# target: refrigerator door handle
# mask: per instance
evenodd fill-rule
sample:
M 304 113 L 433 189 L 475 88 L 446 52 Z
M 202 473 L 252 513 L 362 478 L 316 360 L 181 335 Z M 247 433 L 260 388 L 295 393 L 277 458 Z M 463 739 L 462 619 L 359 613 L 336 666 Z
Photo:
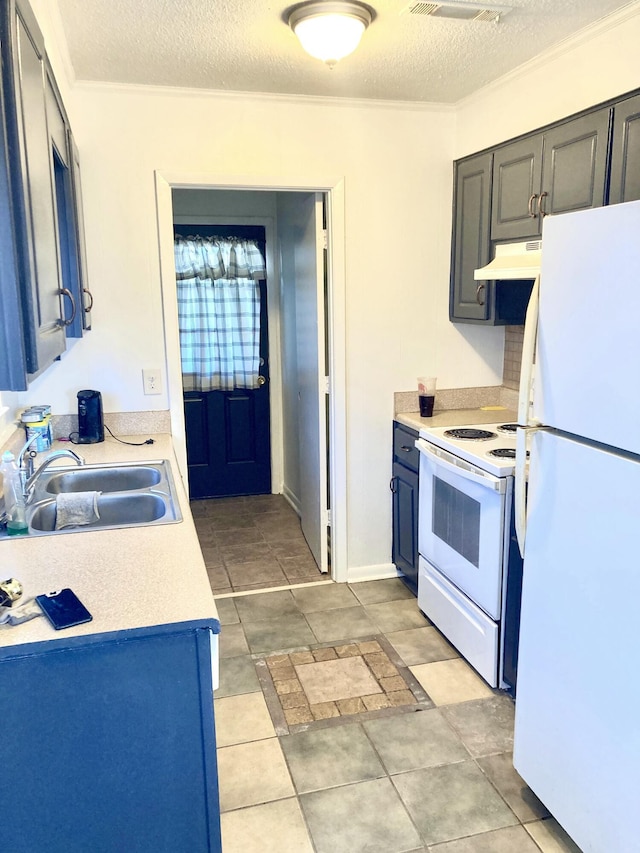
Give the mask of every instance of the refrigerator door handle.
M 521 555 L 524 559 L 527 516 L 527 485 L 528 477 L 527 450 L 528 436 L 535 432 L 550 430 L 551 428 L 543 425 L 526 427 L 519 425 L 517 430 L 516 441 L 516 457 L 514 483 L 514 508 L 516 537 Z
M 516 442 L 516 456 L 514 490 L 514 505 L 516 537 L 521 555 L 524 559 L 524 553 L 526 529 L 526 441 L 527 429 L 519 427 L 517 431 Z
M 535 355 L 538 317 L 540 274 L 535 279 L 527 309 L 525 322 L 523 344 L 519 390 L 518 417 L 518 423 L 524 426 L 531 424 L 530 411 L 531 393 Z

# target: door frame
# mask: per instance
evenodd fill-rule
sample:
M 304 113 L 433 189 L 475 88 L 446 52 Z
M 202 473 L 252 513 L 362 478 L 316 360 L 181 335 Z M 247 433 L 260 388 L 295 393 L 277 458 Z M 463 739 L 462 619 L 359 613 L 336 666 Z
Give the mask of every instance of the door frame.
M 326 323 L 329 340 L 329 448 L 332 564 L 331 575 L 335 581 L 346 582 L 348 574 L 347 545 L 346 321 L 345 228 L 345 201 L 344 178 L 292 178 L 288 176 L 262 178 L 258 181 L 255 176 L 233 177 L 204 173 L 170 172 L 155 170 L 155 185 L 161 288 L 162 294 L 167 387 L 173 443 L 181 476 L 188 492 L 188 479 L 185 424 L 182 397 L 182 385 L 173 244 L 173 218 L 172 189 L 209 189 L 324 193 L 326 197 L 328 249 L 327 263 L 328 295 Z

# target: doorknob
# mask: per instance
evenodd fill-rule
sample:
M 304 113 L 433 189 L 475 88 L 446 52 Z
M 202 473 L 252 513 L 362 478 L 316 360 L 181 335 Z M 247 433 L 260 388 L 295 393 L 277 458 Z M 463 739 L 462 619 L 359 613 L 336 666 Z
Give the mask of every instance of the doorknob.
M 262 386 L 266 384 L 266 378 L 262 376 L 258 376 L 257 382 L 258 386 Z

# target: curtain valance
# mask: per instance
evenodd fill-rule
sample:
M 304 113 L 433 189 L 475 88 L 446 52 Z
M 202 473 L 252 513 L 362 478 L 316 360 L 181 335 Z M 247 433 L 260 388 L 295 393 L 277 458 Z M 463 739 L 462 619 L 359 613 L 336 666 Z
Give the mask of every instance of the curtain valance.
M 250 279 L 255 281 L 266 278 L 266 270 L 265 261 L 255 241 L 246 239 L 217 237 L 205 238 L 196 235 L 185 237 L 175 237 L 174 246 L 176 276 L 178 280 L 196 278 L 216 281 L 221 280 Z

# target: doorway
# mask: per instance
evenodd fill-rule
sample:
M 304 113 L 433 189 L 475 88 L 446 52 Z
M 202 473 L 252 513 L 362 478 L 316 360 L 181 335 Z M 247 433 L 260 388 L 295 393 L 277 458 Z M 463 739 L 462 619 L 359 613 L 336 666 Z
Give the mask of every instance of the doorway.
M 322 398 L 322 412 L 328 411 L 329 422 L 325 430 L 331 441 L 329 456 L 323 460 L 323 467 L 330 472 L 332 575 L 335 580 L 346 580 L 346 453 L 344 309 L 344 190 L 341 178 L 331 181 L 267 180 L 256 186 L 254 181 L 225 180 L 214 176 L 172 175 L 156 173 L 156 192 L 159 229 L 167 359 L 167 373 L 173 438 L 183 477 L 187 479 L 189 475 L 186 457 L 186 435 L 179 362 L 179 343 L 176 324 L 175 279 L 173 272 L 173 209 L 172 190 L 215 190 L 240 197 L 246 192 L 273 194 L 314 193 L 319 190 L 327 198 L 327 227 L 330 245 L 327 280 L 327 314 L 329 371 L 331 376 L 331 396 Z M 278 459 L 278 447 L 282 448 L 282 425 L 272 432 L 276 447 L 272 450 L 273 478 L 272 492 L 284 492 L 283 461 Z M 276 398 L 282 394 L 282 372 L 276 363 L 276 382 Z M 271 360 L 272 386 L 274 364 Z
M 235 382 L 222 382 L 219 373 L 212 384 L 210 374 L 202 377 L 193 373 L 188 387 L 196 390 L 184 390 L 184 405 L 190 499 L 269 494 L 272 489 L 270 423 L 268 315 L 266 269 L 257 281 L 246 279 L 240 283 L 207 281 L 204 291 L 208 296 L 204 307 L 193 305 L 190 294 L 199 284 L 180 283 L 187 293 L 178 297 L 186 306 L 181 323 L 195 326 L 196 330 L 186 346 L 182 341 L 183 373 L 186 348 L 198 370 L 202 368 L 203 352 L 206 348 L 210 359 L 209 370 L 230 370 L 229 360 L 239 359 L 259 360 L 257 381 L 254 371 L 249 378 L 242 369 Z M 208 241 L 219 238 L 226 242 L 250 241 L 258 250 L 261 260 L 266 256 L 265 228 L 255 225 L 174 224 L 174 236 L 189 246 L 199 245 L 192 239 Z M 238 314 L 243 292 L 245 300 L 252 300 L 243 306 L 244 316 Z M 209 390 L 209 384 L 235 386 Z M 213 297 L 217 286 L 222 294 Z M 251 304 L 257 297 L 259 308 Z M 241 340 L 229 340 L 238 335 Z

